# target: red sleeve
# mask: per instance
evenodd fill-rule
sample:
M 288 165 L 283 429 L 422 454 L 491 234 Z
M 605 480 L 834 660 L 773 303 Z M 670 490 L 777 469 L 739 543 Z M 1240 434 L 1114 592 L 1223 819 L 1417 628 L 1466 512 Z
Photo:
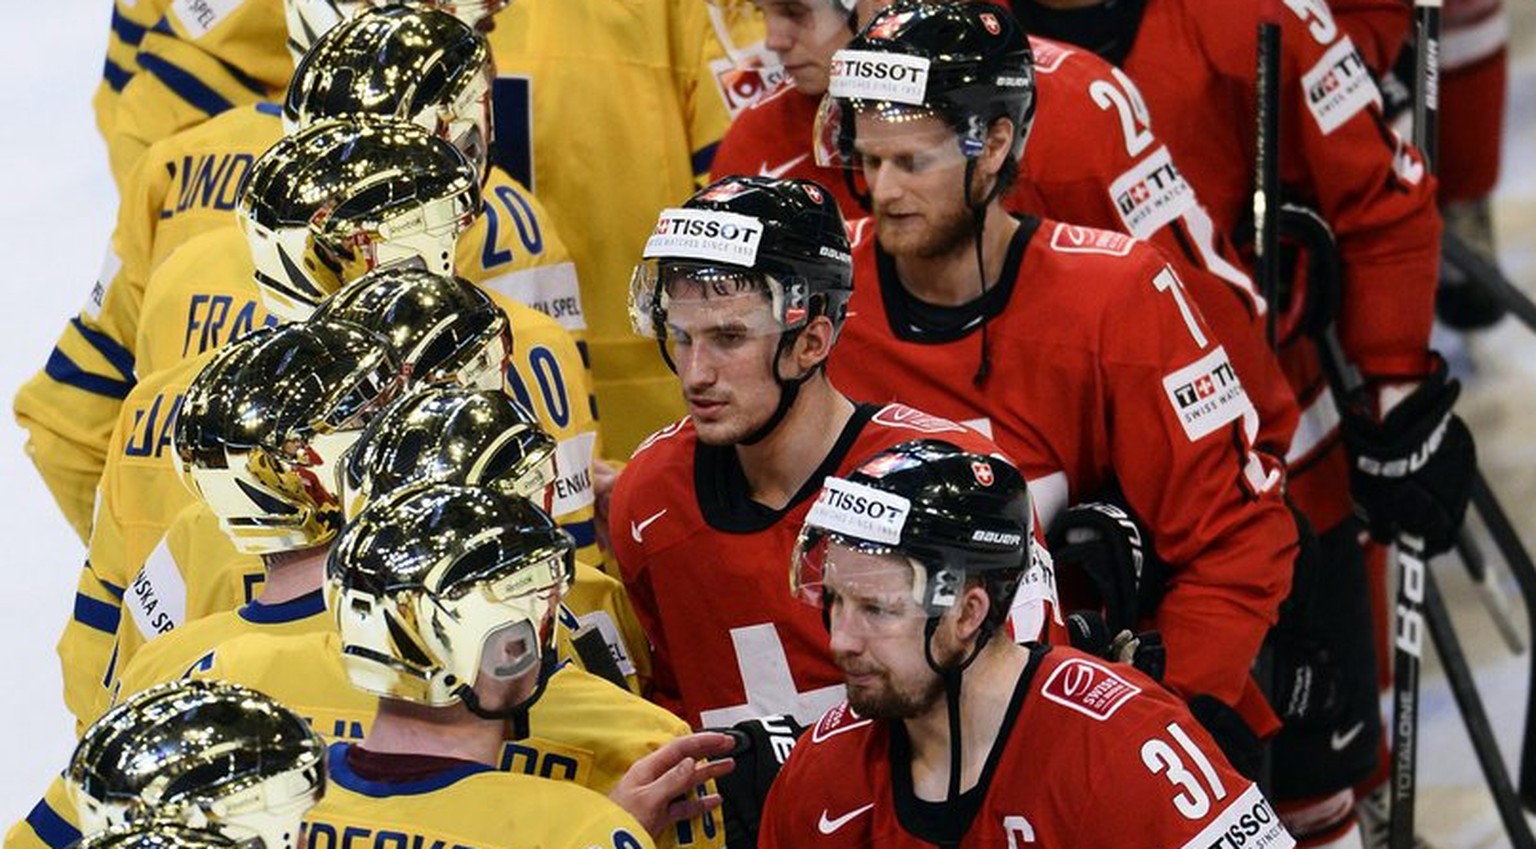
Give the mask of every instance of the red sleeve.
M 1257 786 L 1233 769 L 1204 728 L 1181 706 L 1160 701 L 1141 706 L 1134 724 L 1113 733 L 1095 733 L 1089 741 L 1095 756 L 1083 759 L 1091 765 L 1091 773 L 1084 776 L 1083 804 L 1076 819 L 1079 827 L 1069 844 L 1079 846 L 1113 846 L 1122 843 L 1126 834 L 1136 834 L 1138 845 L 1158 849 L 1239 845 L 1235 837 L 1244 837 L 1242 845 L 1264 846 L 1268 849 L 1288 849 L 1296 845 Z
M 1298 532 L 1285 506 L 1274 461 L 1251 449 L 1258 418 L 1225 350 L 1194 309 L 1187 309 L 1188 296 L 1155 250 L 1138 244 L 1132 254 L 1137 271 L 1126 277 L 1124 291 L 1102 310 L 1102 381 L 1109 442 L 1120 484 L 1133 509 L 1150 526 L 1159 556 L 1174 566 L 1168 592 L 1154 619 L 1168 647 L 1167 685 L 1187 697 L 1206 692 L 1235 707 L 1253 686 L 1248 669 L 1289 590 Z M 1258 732 L 1265 734 L 1274 717 L 1248 716 Z
M 1329 5 L 1335 16 L 1338 24 L 1356 45 L 1372 72 L 1378 79 L 1391 69 L 1404 46 L 1412 24 L 1411 3 L 1404 0 L 1329 0 Z
M 1430 364 L 1427 352 L 1438 274 L 1441 221 L 1434 202 L 1436 186 L 1418 151 L 1397 136 L 1384 119 L 1380 95 L 1358 50 L 1322 0 L 1287 0 L 1279 5 L 1283 51 L 1282 129 L 1280 142 L 1281 174 L 1289 198 L 1316 207 L 1333 228 L 1344 260 L 1344 287 L 1338 325 L 1345 352 L 1366 374 L 1418 376 L 1427 372 Z M 1208 25 L 1208 52 L 1222 74 L 1241 81 L 1252 102 L 1258 4 L 1234 4 L 1219 0 L 1201 0 L 1189 4 L 1218 17 Z
M 645 697 L 678 716 L 685 716 L 680 690 L 670 664 L 671 656 L 651 585 L 645 557 L 629 529 L 634 517 L 632 506 L 634 481 L 645 474 L 643 461 L 632 460 L 620 474 L 615 484 L 610 506 L 609 531 L 613 552 L 632 607 L 651 645 L 651 679 Z

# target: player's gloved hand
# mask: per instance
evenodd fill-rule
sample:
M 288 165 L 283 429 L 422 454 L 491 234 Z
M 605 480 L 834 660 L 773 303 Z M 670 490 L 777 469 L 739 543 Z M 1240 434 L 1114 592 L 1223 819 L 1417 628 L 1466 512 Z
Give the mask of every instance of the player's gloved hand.
M 736 769 L 718 779 L 717 786 L 724 801 L 723 809 L 726 843 L 732 849 L 753 849 L 756 845 L 762 807 L 772 782 L 787 759 L 796 741 L 806 728 L 789 715 L 775 715 L 741 722 L 730 728 L 720 730 L 734 738 L 736 745 L 726 754 L 736 762 Z
M 1191 713 L 1210 734 L 1235 769 L 1250 780 L 1258 781 L 1263 765 L 1263 747 L 1259 738 L 1234 709 L 1212 696 L 1203 694 L 1190 698 L 1187 703 Z
M 1400 530 L 1424 538 L 1426 556 L 1450 549 L 1464 518 L 1476 465 L 1476 453 L 1471 433 L 1452 410 L 1459 393 L 1459 382 L 1447 378 L 1445 362 L 1436 355 L 1436 369 L 1410 394 L 1378 420 L 1375 410 L 1379 387 L 1368 384 L 1347 398 L 1341 430 L 1351 457 L 1351 488 L 1356 510 L 1377 540 L 1390 541 Z
M 1101 612 L 1080 610 L 1070 613 L 1066 618 L 1065 624 L 1072 647 L 1112 662 L 1129 664 L 1155 680 L 1161 681 L 1166 665 L 1166 650 L 1159 631 L 1151 630 L 1134 633 L 1127 628 L 1112 636 Z
M 610 800 L 631 814 L 654 838 L 658 838 L 675 823 L 698 816 L 719 806 L 722 798 L 719 794 L 697 795 L 697 788 L 730 772 L 735 763 L 726 755 L 736 742 L 730 735 L 716 732 L 699 732 L 676 738 L 633 763 L 609 794 Z
M 1302 727 L 1326 727 L 1341 709 L 1342 670 L 1332 652 L 1319 642 L 1277 633 L 1273 646 L 1274 691 L 1271 697 L 1276 712 L 1287 724 Z

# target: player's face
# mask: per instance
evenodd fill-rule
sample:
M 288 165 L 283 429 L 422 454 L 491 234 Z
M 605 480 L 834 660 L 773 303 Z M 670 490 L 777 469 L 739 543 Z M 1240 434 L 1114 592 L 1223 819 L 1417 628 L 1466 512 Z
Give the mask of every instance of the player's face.
M 855 116 L 855 149 L 868 186 L 881 247 L 895 257 L 937 258 L 965 249 L 974 237 L 974 224 L 964 201 L 965 160 L 953 131 L 939 117 L 906 113 L 893 121 L 870 109 L 860 109 Z
M 669 346 L 690 415 L 700 442 L 711 445 L 732 445 L 740 442 L 767 422 L 777 405 L 780 391 L 773 377 L 779 337 L 767 298 L 759 291 L 720 295 L 685 281 L 671 284 L 667 318 Z
M 847 25 L 847 14 L 834 6 L 833 0 L 759 0 L 758 4 L 763 14 L 766 26 L 765 46 L 776 54 L 796 89 L 805 95 L 818 96 L 826 92 L 832 55 L 848 43 L 852 35 Z
M 844 674 L 849 704 L 863 717 L 893 720 L 911 718 L 931 710 L 943 698 L 942 682 L 924 660 L 926 616 L 914 597 L 914 567 L 898 554 L 870 554 L 833 543 L 827 553 L 823 590 L 833 658 Z

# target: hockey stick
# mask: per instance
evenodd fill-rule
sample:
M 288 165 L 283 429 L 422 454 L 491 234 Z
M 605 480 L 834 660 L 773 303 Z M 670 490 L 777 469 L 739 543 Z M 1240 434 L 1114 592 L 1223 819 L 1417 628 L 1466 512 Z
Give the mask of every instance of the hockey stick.
M 1491 725 L 1470 672 L 1443 598 L 1432 574 L 1427 569 L 1424 573 L 1424 608 L 1427 625 L 1464 722 L 1500 817 L 1513 849 L 1536 849 L 1536 839 L 1526 821 L 1508 771 L 1494 737 Z
M 1252 201 L 1255 232 L 1255 270 L 1260 293 L 1267 305 L 1265 330 L 1266 342 L 1272 350 L 1277 346 L 1277 318 L 1280 266 L 1278 240 L 1281 205 L 1279 178 L 1278 143 L 1280 112 L 1280 28 L 1275 0 L 1266 0 L 1257 36 L 1255 186 Z
M 1454 233 L 1447 230 L 1442 235 L 1442 253 L 1445 261 L 1457 268 L 1473 283 L 1479 286 L 1532 331 L 1536 331 L 1536 305 L 1523 291 L 1507 278 L 1498 266 L 1472 249 Z

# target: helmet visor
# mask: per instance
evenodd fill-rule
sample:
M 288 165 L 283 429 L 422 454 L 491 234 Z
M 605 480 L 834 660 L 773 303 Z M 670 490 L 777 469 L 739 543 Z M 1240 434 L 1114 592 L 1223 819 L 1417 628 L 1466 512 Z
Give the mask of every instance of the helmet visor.
M 769 275 L 737 267 L 650 259 L 640 262 L 631 279 L 629 304 L 632 326 L 637 334 L 650 338 L 664 338 L 669 345 L 707 342 L 727 348 L 734 342 L 781 333 L 786 328 L 781 318 L 785 310 L 784 287 Z
M 823 611 L 829 618 L 829 624 L 869 636 L 889 635 L 910 630 L 912 622 L 927 619 L 936 614 L 923 601 L 928 584 L 928 568 L 892 546 L 844 537 L 806 526 L 797 542 L 791 565 L 791 589 L 796 598 Z

